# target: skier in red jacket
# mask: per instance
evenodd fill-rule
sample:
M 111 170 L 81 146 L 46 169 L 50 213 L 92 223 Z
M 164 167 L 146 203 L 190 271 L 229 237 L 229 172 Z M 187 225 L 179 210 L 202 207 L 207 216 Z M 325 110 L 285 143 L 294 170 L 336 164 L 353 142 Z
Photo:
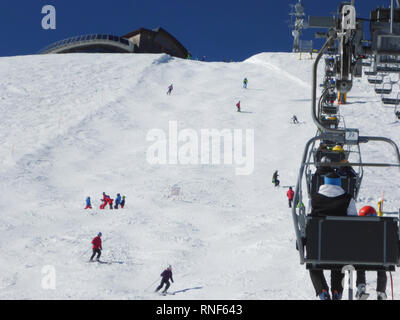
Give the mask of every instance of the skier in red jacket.
M 97 256 L 96 261 L 99 261 L 101 254 L 102 246 L 102 242 L 101 238 L 102 234 L 100 231 L 97 236 L 93 239 L 91 243 L 92 243 L 93 247 L 93 253 L 90 259 L 90 261 L 93 261 L 93 259 L 97 252 Z
M 104 202 L 100 205 L 100 209 L 102 209 L 102 210 L 106 208 L 104 207 L 108 204 L 108 200 L 109 196 L 106 195 L 104 191 L 103 194 L 103 199 L 101 200 Z
M 289 190 L 287 191 L 287 195 L 289 203 L 289 208 L 293 207 L 292 206 L 292 202 L 294 197 L 294 193 L 291 186 L 290 188 L 289 186 Z
M 241 112 L 241 108 L 240 101 L 236 104 L 237 108 L 237 112 Z

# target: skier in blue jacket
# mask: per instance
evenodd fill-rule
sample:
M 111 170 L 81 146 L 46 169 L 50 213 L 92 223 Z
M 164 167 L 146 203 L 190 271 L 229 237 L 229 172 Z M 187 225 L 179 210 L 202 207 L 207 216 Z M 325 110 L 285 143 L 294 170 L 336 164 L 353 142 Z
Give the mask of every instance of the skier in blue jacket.
M 86 200 L 86 205 L 85 210 L 88 209 L 92 209 L 90 197 L 87 197 Z
M 113 208 L 118 209 L 118 207 L 121 203 L 121 196 L 118 192 L 116 199 L 115 200 L 115 207 Z

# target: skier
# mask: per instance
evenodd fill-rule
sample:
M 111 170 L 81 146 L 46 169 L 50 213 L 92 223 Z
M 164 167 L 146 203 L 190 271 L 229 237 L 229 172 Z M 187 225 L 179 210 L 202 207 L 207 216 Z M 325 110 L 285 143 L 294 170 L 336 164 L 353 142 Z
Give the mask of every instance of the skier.
M 340 177 L 335 173 L 331 173 L 324 177 L 324 182 L 325 184 L 320 187 L 318 192 L 311 195 L 311 216 L 356 216 L 358 214 L 353 197 L 345 192 L 341 187 L 341 182 Z M 323 271 L 318 269 L 310 269 L 309 271 L 311 279 L 317 295 L 322 300 L 330 300 L 329 289 Z M 340 270 L 331 270 L 331 286 L 332 300 L 341 300 L 343 289 L 342 282 L 344 275 Z
M 91 243 L 93 246 L 93 253 L 90 259 L 90 261 L 93 261 L 93 259 L 97 252 L 97 256 L 96 261 L 99 261 L 101 254 L 102 246 L 102 242 L 101 238 L 102 234 L 100 231 L 97 236 L 93 239 Z
M 338 168 L 337 173 L 341 176 L 352 177 L 356 177 L 357 175 L 353 168 L 350 166 L 343 166 Z M 340 162 L 348 164 L 348 160 L 344 159 Z
M 121 207 L 121 209 L 123 209 L 125 205 L 125 196 L 122 196 Z
M 368 298 L 369 294 L 366 291 L 366 279 L 365 270 L 357 270 L 357 278 L 356 282 L 357 288 L 356 299 L 361 300 Z M 377 285 L 376 289 L 377 295 L 377 300 L 386 300 L 387 298 L 386 292 L 387 278 L 386 272 L 382 270 L 377 270 Z M 377 212 L 373 207 L 369 206 L 363 206 L 359 212 L 359 216 L 377 216 Z
M 298 124 L 299 122 L 296 115 L 293 115 L 292 120 L 294 124 Z
M 113 208 L 113 203 L 114 199 L 111 199 L 108 195 L 108 199 L 109 209 L 112 210 Z
M 88 196 L 86 199 L 86 205 L 85 210 L 88 209 L 92 209 L 90 197 Z
M 166 293 L 166 292 L 170 286 L 170 284 L 169 280 L 172 280 L 170 281 L 174 282 L 172 276 L 172 268 L 170 264 L 167 269 L 162 272 L 160 276 L 162 277 L 160 285 L 159 285 L 155 291 L 156 292 L 157 292 L 162 288 L 165 283 L 167 285 L 162 293 Z
M 171 95 L 173 88 L 173 84 L 171 84 L 168 88 L 167 95 Z
M 118 192 L 116 199 L 115 200 L 115 207 L 113 208 L 118 209 L 118 206 L 121 205 L 121 196 Z
M 240 100 L 236 105 L 237 109 L 237 112 L 241 112 Z
M 289 208 L 293 207 L 292 206 L 292 203 L 294 195 L 294 193 L 291 186 L 290 188 L 289 186 L 289 190 L 287 191 L 287 195 L 289 203 Z
M 335 145 L 332 149 L 332 151 L 339 152 L 344 152 L 344 151 L 343 147 L 339 144 L 337 145 Z
M 243 88 L 247 89 L 248 79 L 246 78 L 244 78 L 243 83 Z
M 104 202 L 100 205 L 100 209 L 104 210 L 106 205 L 107 205 L 109 196 L 104 193 L 106 192 L 103 192 L 103 198 L 100 200 Z
M 318 166 L 316 171 L 315 174 L 320 176 L 328 174 L 333 172 L 334 174 L 335 170 L 332 167 L 328 166 Z M 321 159 L 321 163 L 330 163 L 331 161 L 328 157 L 324 156 Z
M 280 182 L 278 179 L 278 170 L 276 170 L 273 175 L 272 179 L 272 183 L 274 183 L 275 187 L 279 186 Z

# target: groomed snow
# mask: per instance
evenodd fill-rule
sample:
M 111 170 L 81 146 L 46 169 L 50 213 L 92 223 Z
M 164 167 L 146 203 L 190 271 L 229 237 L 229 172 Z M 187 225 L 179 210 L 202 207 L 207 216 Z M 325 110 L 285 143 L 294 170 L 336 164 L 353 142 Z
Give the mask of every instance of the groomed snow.
M 261 53 L 240 63 L 212 63 L 175 59 L 166 55 L 70 54 L 0 58 L 0 105 L 2 117 L 0 129 L 0 191 L 2 195 L 0 206 L 0 299 L 316 299 L 306 268 L 300 265 L 290 211 L 287 204 L 285 187 L 274 188 L 271 182 L 272 173 L 278 169 L 282 186 L 295 185 L 305 142 L 315 135 L 316 129 L 311 119 L 310 102 L 312 61 L 291 53 Z M 178 130 L 192 129 L 200 133 L 200 129 L 254 129 L 254 173 L 248 176 L 236 175 L 234 165 L 150 165 L 145 156 L 152 143 L 145 139 L 151 129 L 168 131 L 169 121 L 177 121 Z M 348 127 L 358 127 L 362 135 L 387 136 L 400 144 L 400 122 L 395 120 L 392 108 L 382 107 L 370 84 L 364 79 L 355 80 L 348 104 L 340 108 Z M 400 176 L 398 169 L 365 169 L 365 177 L 357 207 L 372 205 L 385 193 L 385 211 L 397 211 L 400 206 L 398 195 Z M 161 272 L 168 264 L 173 265 L 174 281 L 169 291 L 177 294 L 163 297 L 153 293 Z M 364 161 L 394 161 L 394 153 L 378 144 L 362 149 Z M 114 198 L 117 192 L 127 196 L 125 210 L 98 210 L 103 190 Z M 100 230 L 103 234 L 103 260 L 115 263 L 108 265 L 87 262 L 91 254 L 90 241 Z M 43 267 L 51 265 L 56 270 L 56 290 L 42 289 Z M 375 298 L 376 273 L 366 274 L 371 298 Z M 400 299 L 400 275 L 394 273 L 395 299 Z M 174 184 L 182 188 L 180 197 L 168 197 Z M 86 196 L 92 196 L 93 211 L 83 210 Z M 302 124 L 294 125 L 289 122 L 294 113 Z M 175 88 L 170 97 L 166 95 L 167 88 L 172 82 Z M 241 88 L 244 76 L 249 80 L 248 90 Z M 244 113 L 237 113 L 235 105 L 240 100 Z

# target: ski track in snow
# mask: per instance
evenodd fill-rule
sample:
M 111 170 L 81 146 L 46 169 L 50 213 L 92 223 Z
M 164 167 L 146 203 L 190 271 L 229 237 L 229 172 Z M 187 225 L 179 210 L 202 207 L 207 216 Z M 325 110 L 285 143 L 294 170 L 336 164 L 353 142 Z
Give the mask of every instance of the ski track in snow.
M 262 53 L 240 63 L 209 63 L 172 58 L 166 55 L 73 54 L 0 58 L 0 71 L 6 80 L 0 86 L 0 106 L 3 116 L 0 132 L 1 191 L 5 200 L 1 204 L 0 233 L 0 299 L 312 299 L 316 299 L 307 270 L 300 265 L 290 211 L 287 207 L 286 187 L 274 188 L 271 182 L 272 172 L 279 169 L 281 185 L 295 185 L 304 145 L 316 132 L 310 114 L 312 61 L 291 53 Z M 236 176 L 233 165 L 149 165 L 145 153 L 151 144 L 145 136 L 153 127 L 167 131 L 169 121 L 177 121 L 179 129 L 255 129 L 255 169 L 251 176 Z M 348 127 L 358 127 L 362 135 L 380 135 L 400 143 L 400 131 L 392 109 L 382 107 L 370 84 L 364 78 L 354 82 L 348 105 L 339 107 Z M 365 169 L 363 185 L 357 206 L 374 205 L 384 191 L 386 211 L 397 211 L 400 206 L 397 193 L 400 179 L 398 169 Z M 175 295 L 160 296 L 152 293 L 159 282 L 159 274 L 169 264 L 173 264 L 174 282 L 169 291 Z M 390 149 L 377 144 L 362 148 L 364 161 L 390 161 L 395 158 Z M 117 192 L 127 196 L 125 210 L 98 210 L 103 190 L 114 198 Z M 102 260 L 112 264 L 87 263 L 91 253 L 90 240 L 100 231 L 104 232 Z M 42 267 L 53 265 L 56 271 L 56 290 L 42 290 Z M 375 298 L 376 273 L 370 272 L 367 277 L 371 299 Z M 83 211 L 85 197 L 92 197 L 93 211 Z M 180 186 L 182 192 L 179 197 L 169 197 L 172 185 Z M 400 298 L 398 273 L 394 273 L 395 299 Z M 238 114 L 234 108 L 239 99 L 246 113 Z M 294 113 L 303 124 L 294 125 L 289 122 Z M 243 77 L 249 78 L 248 91 L 242 88 Z M 170 82 L 174 84 L 172 96 L 165 95 Z

